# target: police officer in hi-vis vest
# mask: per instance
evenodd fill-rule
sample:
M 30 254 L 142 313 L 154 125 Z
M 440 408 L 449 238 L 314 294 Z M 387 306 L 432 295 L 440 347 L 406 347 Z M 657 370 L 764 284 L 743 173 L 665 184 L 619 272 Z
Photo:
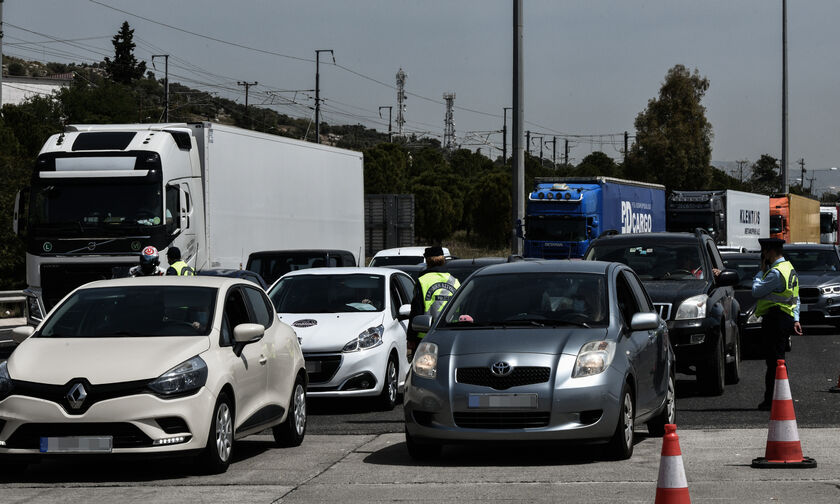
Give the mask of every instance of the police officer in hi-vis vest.
M 416 316 L 427 314 L 432 316 L 433 320 L 437 318 L 446 304 L 451 298 L 460 285 L 457 279 L 449 273 L 442 271 L 445 261 L 444 253 L 441 246 L 434 246 L 424 249 L 426 268 L 421 274 L 416 284 L 412 304 L 411 312 L 409 320 Z M 407 346 L 413 352 L 425 334 L 414 331 L 409 327 L 407 334 Z
M 764 348 L 766 362 L 765 389 L 763 401 L 758 406 L 759 410 L 767 411 L 771 409 L 775 381 L 776 361 L 784 358 L 791 333 L 802 335 L 802 329 L 799 321 L 800 307 L 798 278 L 792 264 L 782 256 L 784 240 L 776 238 L 759 239 L 761 247 L 761 271 L 757 272 L 753 282 L 752 295 L 758 299 L 754 316 L 762 318 L 762 344 Z
M 195 270 L 182 260 L 180 248 L 172 246 L 167 250 L 167 259 L 170 265 L 166 271 L 166 275 L 185 276 L 195 276 Z

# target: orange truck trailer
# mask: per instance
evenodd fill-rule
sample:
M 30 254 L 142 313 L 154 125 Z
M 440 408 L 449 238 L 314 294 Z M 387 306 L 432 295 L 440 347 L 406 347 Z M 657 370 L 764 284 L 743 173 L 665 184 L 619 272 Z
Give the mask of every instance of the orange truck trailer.
M 783 239 L 788 243 L 820 243 L 820 206 L 818 200 L 813 199 L 793 194 L 783 194 L 770 197 L 770 237 Z

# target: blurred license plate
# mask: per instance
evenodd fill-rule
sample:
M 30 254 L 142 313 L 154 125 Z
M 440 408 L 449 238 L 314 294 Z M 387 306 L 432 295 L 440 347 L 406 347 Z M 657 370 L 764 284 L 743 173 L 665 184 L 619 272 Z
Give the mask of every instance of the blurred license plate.
M 538 402 L 538 394 L 469 394 L 468 399 L 468 408 L 537 408 Z
M 89 453 L 94 452 L 111 453 L 113 444 L 113 436 L 81 436 L 79 437 L 40 437 L 40 452 L 45 453 Z
M 307 373 L 317 373 L 321 372 L 322 367 L 321 366 L 322 363 L 319 361 L 306 361 L 305 366 Z

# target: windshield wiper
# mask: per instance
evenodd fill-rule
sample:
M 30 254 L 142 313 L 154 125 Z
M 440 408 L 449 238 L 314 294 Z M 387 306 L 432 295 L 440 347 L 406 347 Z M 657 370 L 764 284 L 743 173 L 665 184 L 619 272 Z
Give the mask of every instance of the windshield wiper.
M 116 331 L 110 334 L 102 335 L 98 337 L 118 337 L 122 336 L 137 337 L 142 336 L 141 334 L 135 331 L 119 330 L 121 331 Z
M 455 321 L 451 322 L 447 322 L 443 327 L 448 328 L 454 327 L 463 328 L 487 328 L 492 325 L 499 325 L 492 323 L 479 323 L 467 321 Z
M 592 328 L 589 324 L 585 322 L 581 322 L 566 320 L 553 319 L 545 320 L 545 325 L 557 326 L 564 325 L 570 325 L 587 328 Z

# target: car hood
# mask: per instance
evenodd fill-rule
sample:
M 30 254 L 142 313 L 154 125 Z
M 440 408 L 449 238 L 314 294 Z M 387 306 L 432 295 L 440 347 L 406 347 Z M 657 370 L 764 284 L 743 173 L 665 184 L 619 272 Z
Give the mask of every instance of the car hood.
M 497 354 L 511 354 L 536 353 L 557 355 L 562 354 L 577 355 L 584 343 L 605 339 L 607 335 L 607 328 L 594 328 L 563 327 L 559 328 L 524 328 L 446 329 L 432 332 L 423 340 L 438 344 L 438 355 L 460 355 L 492 353 Z
M 835 284 L 840 284 L 840 273 L 836 272 L 796 272 L 799 279 L 800 287 L 817 287 Z
M 704 280 L 664 280 L 660 281 L 644 281 L 643 284 L 653 303 L 670 303 L 677 304 L 692 296 L 708 293 L 708 283 Z
M 312 314 L 286 313 L 277 314 L 281 321 L 293 327 L 301 343 L 301 347 L 304 352 L 340 352 L 349 341 L 370 327 L 375 327 L 383 323 L 384 312 L 353 312 L 349 313 L 316 313 Z
M 177 365 L 209 349 L 210 345 L 208 336 L 174 337 L 73 338 L 29 338 L 18 346 L 8 360 L 8 371 L 12 379 L 46 384 L 63 385 L 75 378 L 85 378 L 92 384 L 120 383 L 156 378 Z

